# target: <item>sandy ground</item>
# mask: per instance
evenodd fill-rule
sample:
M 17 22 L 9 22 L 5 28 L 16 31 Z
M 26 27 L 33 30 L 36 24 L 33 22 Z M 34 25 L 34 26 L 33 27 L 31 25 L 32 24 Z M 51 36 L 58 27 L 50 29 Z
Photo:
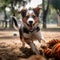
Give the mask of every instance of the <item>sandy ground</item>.
M 18 31 L 11 31 L 11 30 L 8 31 L 8 30 L 7 31 L 5 30 L 5 31 L 0 31 L 0 60 L 18 60 L 19 59 L 20 60 L 20 57 L 24 56 L 25 57 L 26 57 L 25 54 L 23 52 L 26 52 L 26 51 L 23 51 L 23 48 L 22 51 L 21 51 L 20 47 L 21 47 L 21 42 L 19 38 L 19 34 Z M 48 41 L 52 39 L 60 39 L 60 30 L 59 31 L 52 31 L 51 30 L 49 31 L 49 30 L 43 30 L 42 33 L 45 38 L 47 42 Z M 28 57 L 29 56 L 33 53 L 30 53 L 30 55 L 29 55 L 29 52 L 32 52 L 30 51 L 28 52 L 28 53 L 26 53 Z M 38 42 L 35 42 L 36 45 L 39 46 L 39 43 Z M 14 36 L 14 34 L 18 34 Z M 23 52 L 22 51 L 23 51 Z

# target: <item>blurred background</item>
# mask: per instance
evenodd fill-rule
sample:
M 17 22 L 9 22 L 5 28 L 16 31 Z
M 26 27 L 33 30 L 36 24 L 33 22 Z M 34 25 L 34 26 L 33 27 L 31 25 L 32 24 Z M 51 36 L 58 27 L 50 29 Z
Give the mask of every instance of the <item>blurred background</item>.
M 37 6 L 41 8 L 40 11 L 40 18 L 39 16 L 40 20 L 40 26 L 43 28 L 60 28 L 60 0 L 36 0 L 38 1 L 34 0 L 0 0 L 0 29 L 13 29 L 14 28 L 13 25 L 12 16 L 15 15 L 17 19 L 17 21 L 20 21 L 21 20 L 21 16 L 19 12 L 17 11 L 21 11 L 19 10 L 23 7 L 29 8 L 30 7 L 37 7 Z M 57 2 L 57 3 L 56 4 L 56 2 Z
M 21 19 L 22 19 L 20 12 L 19 12 L 21 9 L 26 7 L 27 9 L 31 7 L 33 8 L 38 7 L 40 8 L 40 13 L 39 18 L 40 22 L 39 23 L 41 24 L 39 24 L 41 28 L 42 33 L 46 41 L 46 42 L 50 40 L 53 40 L 53 42 L 57 42 L 58 41 L 60 43 L 58 40 L 60 40 L 60 0 L 0 0 L 0 60 L 22 60 L 19 58 L 23 57 L 28 57 L 32 55 L 32 51 L 29 49 L 21 49 L 23 50 L 20 49 L 22 45 L 21 41 L 19 37 L 21 37 L 19 35 L 19 31 L 15 29 L 13 21 L 13 18 L 11 17 L 15 16 L 18 23 L 19 25 L 21 23 Z M 57 56 L 59 56 L 60 59 L 60 55 L 59 51 L 60 53 L 60 45 L 56 45 L 59 47 L 57 48 L 56 50 L 58 51 Z M 34 42 L 36 45 L 39 50 L 40 48 L 40 43 L 37 42 L 39 41 L 34 41 Z M 26 47 L 30 47 L 27 45 L 26 43 Z M 48 54 L 49 55 L 50 55 L 48 50 L 46 52 L 48 51 L 49 53 Z M 57 41 L 55 41 L 56 38 Z M 33 60 L 35 59 L 30 59 Z M 59 48 L 59 50 L 57 50 L 58 49 Z M 23 60 L 25 60 L 24 58 Z M 28 60 L 27 58 L 26 60 Z M 24 55 L 25 53 L 25 56 Z

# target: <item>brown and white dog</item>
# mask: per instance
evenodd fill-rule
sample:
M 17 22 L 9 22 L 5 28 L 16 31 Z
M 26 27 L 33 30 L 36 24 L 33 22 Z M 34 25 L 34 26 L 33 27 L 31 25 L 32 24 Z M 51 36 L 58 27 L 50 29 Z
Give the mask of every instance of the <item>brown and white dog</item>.
M 36 8 L 26 10 L 28 9 L 25 9 L 25 8 L 20 11 L 20 12 L 22 16 L 22 20 L 21 27 L 19 29 L 20 38 L 23 44 L 23 48 L 25 44 L 25 41 L 29 46 L 30 44 L 30 46 L 32 49 L 36 54 L 40 54 L 33 42 L 33 40 L 38 40 L 40 42 L 42 39 L 44 42 L 44 39 L 41 33 L 39 25 L 39 18 L 40 8 L 38 7 Z M 16 26 L 18 26 L 17 21 L 13 19 L 13 21 L 14 21 Z

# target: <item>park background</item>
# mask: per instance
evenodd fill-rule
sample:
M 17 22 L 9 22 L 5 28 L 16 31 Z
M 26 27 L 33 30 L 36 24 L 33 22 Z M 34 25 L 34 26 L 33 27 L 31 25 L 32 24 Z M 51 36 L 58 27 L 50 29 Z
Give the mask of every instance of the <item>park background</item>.
M 18 22 L 18 24 L 20 24 L 21 16 L 19 12 L 17 12 L 21 10 L 20 9 L 26 6 L 27 8 L 31 6 L 34 7 L 38 6 L 39 8 L 40 6 L 40 17 L 39 15 L 40 20 L 40 24 L 39 24 L 43 35 L 47 42 L 48 41 L 54 39 L 59 39 L 60 41 L 60 0 L 0 0 L 0 60 L 10 60 L 8 59 L 13 60 L 18 60 L 17 57 L 18 59 L 20 55 L 23 55 L 21 51 L 19 50 L 21 45 L 21 40 L 20 42 L 19 34 L 18 30 L 15 29 L 13 25 L 14 25 L 13 21 L 12 20 L 12 16 L 15 15 Z M 37 42 L 34 43 L 37 45 L 38 49 L 39 47 L 39 43 Z

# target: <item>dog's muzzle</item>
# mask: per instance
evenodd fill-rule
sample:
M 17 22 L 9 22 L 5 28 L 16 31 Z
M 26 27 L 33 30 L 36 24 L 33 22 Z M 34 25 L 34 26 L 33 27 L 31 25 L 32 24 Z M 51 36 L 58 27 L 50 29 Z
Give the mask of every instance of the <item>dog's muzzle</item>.
M 29 21 L 30 26 L 32 23 L 33 25 L 33 21 Z
M 34 24 L 35 22 L 33 18 L 31 17 L 27 20 L 27 24 L 29 27 L 29 29 L 33 29 Z
M 28 26 L 32 28 L 34 24 L 33 21 L 29 21 L 28 24 Z
M 30 17 L 27 21 L 27 22 L 29 25 L 33 25 L 34 23 L 34 19 Z

